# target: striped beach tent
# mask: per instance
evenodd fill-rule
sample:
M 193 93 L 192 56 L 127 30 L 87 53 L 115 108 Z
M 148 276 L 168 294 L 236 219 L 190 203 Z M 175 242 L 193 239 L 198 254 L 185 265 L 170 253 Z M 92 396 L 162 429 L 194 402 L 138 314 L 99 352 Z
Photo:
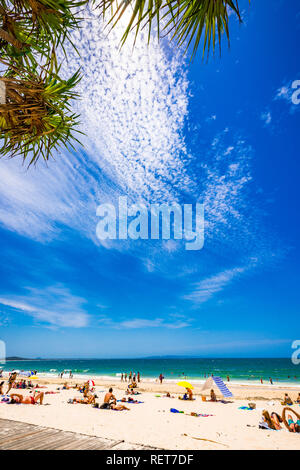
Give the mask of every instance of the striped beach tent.
M 216 385 L 220 391 L 223 396 L 227 398 L 232 397 L 233 397 L 233 395 L 220 377 L 216 376 L 212 376 L 214 377 L 209 377 L 204 384 L 201 389 L 202 391 L 212 388 Z

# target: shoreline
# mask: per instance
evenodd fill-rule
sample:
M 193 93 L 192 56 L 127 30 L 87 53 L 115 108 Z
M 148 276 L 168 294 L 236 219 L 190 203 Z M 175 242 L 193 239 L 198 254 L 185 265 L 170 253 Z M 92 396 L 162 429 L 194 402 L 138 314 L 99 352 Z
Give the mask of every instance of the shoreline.
M 96 383 L 108 383 L 110 382 L 129 385 L 129 382 L 121 381 L 119 374 L 112 375 L 84 374 L 73 374 L 73 378 L 70 379 L 68 375 L 67 375 L 61 379 L 55 373 L 38 373 L 37 376 L 41 383 L 48 380 L 52 383 L 56 381 L 59 383 L 69 382 L 74 383 L 91 379 Z M 273 390 L 279 389 L 300 390 L 300 380 L 298 383 L 288 382 L 281 382 L 273 381 L 273 385 L 267 382 L 262 384 L 258 381 L 252 380 L 251 379 L 243 381 L 236 379 L 232 379 L 228 382 L 224 379 L 222 379 L 227 387 L 244 387 Z M 209 377 L 203 378 L 192 378 L 188 376 L 180 377 L 175 379 L 167 378 L 163 379 L 163 385 L 173 385 L 182 380 L 188 380 L 192 385 L 201 387 Z M 142 377 L 140 384 L 159 385 L 157 377 Z M 30 380 L 30 377 L 19 374 L 18 379 Z M 11 371 L 7 371 L 3 370 L 3 377 L 6 379 Z

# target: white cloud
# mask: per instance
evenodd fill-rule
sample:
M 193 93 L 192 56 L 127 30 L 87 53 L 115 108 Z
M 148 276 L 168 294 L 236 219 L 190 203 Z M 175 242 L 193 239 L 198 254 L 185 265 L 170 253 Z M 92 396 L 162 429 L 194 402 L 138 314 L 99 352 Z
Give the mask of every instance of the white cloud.
M 140 318 L 136 318 L 128 320 L 118 322 L 114 322 L 107 318 L 102 318 L 101 323 L 109 327 L 117 329 L 135 329 L 154 328 L 158 328 L 179 329 L 184 328 L 190 326 L 190 322 L 181 320 L 167 321 L 160 318 L 152 319 L 152 320 Z
M 184 296 L 184 299 L 192 302 L 193 304 L 198 305 L 204 303 L 210 299 L 216 294 L 221 291 L 235 279 L 245 272 L 246 268 L 244 267 L 239 267 L 231 269 L 219 273 L 194 284 L 190 293 Z
M 272 121 L 272 116 L 270 112 L 268 111 L 261 113 L 261 119 L 264 123 L 266 125 L 270 125 Z
M 289 101 L 291 101 L 292 90 L 290 86 L 288 85 L 284 85 L 278 89 L 275 96 L 275 100 L 279 99 L 283 99 Z
M 52 286 L 42 290 L 27 288 L 28 294 L 24 296 L 17 296 L 1 297 L 0 302 L 3 306 L 10 307 L 34 318 L 37 322 L 54 327 L 66 327 L 79 328 L 87 326 L 89 321 L 89 316 L 81 306 L 86 301 L 82 298 L 72 295 L 69 290 L 60 285 L 58 286 Z

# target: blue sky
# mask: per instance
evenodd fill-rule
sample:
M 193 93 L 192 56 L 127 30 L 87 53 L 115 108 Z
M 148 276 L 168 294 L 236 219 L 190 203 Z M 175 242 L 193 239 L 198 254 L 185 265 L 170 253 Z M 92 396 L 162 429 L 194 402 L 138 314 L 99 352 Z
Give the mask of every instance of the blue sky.
M 6 342 L 8 354 L 30 357 L 125 357 L 167 354 L 236 357 L 271 357 L 290 356 L 292 340 L 298 339 L 299 281 L 299 148 L 300 106 L 292 103 L 292 83 L 299 78 L 300 1 L 253 1 L 250 9 L 246 0 L 243 5 L 244 24 L 240 25 L 231 16 L 231 47 L 228 51 L 224 40 L 222 57 L 211 57 L 208 63 L 201 62 L 201 52 L 191 65 L 173 45 L 152 41 L 148 48 L 142 35 L 133 53 L 130 43 L 118 52 L 121 26 L 107 36 L 99 19 L 87 10 L 83 30 L 73 35 L 82 57 L 70 49 L 64 67 L 66 75 L 82 66 L 83 78 L 79 88 L 83 98 L 73 106 L 81 114 L 84 149 L 57 154 L 47 167 L 42 162 L 27 171 L 17 159 L 0 161 L 0 237 L 1 243 L 0 338 Z M 127 195 L 131 202 L 156 203 L 203 203 L 205 208 L 205 245 L 201 251 L 186 251 L 180 242 L 156 240 L 100 242 L 96 237 L 96 206 L 106 202 L 115 203 L 120 195 Z

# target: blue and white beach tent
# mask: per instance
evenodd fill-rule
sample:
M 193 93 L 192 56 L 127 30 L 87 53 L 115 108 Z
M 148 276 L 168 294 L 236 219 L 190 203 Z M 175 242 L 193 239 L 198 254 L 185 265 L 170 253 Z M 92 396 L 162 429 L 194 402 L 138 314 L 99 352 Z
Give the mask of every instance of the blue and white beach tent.
M 216 385 L 220 391 L 223 396 L 227 398 L 232 397 L 233 397 L 233 395 L 227 387 L 221 378 L 217 376 L 213 376 L 208 378 L 201 389 L 203 391 L 207 389 L 213 388 Z

